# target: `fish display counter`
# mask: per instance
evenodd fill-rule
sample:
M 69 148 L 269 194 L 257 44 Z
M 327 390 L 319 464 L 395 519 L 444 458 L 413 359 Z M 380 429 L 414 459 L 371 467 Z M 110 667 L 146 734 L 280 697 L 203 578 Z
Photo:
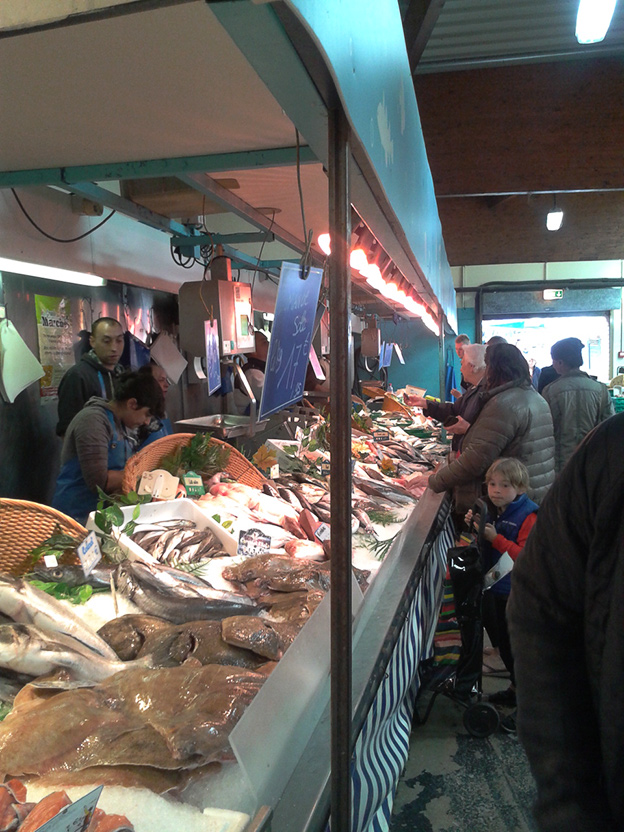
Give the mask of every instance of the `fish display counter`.
M 112 507 L 91 520 L 109 560 L 96 566 L 87 579 L 81 565 L 33 566 L 28 580 L 4 575 L 0 580 L 0 661 L 17 693 L 12 704 L 4 686 L 9 713 L 0 726 L 0 774 L 26 785 L 30 802 L 60 790 L 73 800 L 104 784 L 104 810 L 128 816 L 128 828 L 141 832 L 177 828 L 239 832 L 254 818 L 272 813 L 272 829 L 292 828 L 292 816 L 302 819 L 297 828 L 321 828 L 329 765 L 328 745 L 330 540 L 325 536 L 331 511 L 323 421 L 289 444 L 266 445 L 257 461 L 280 455 L 281 474 L 259 489 L 206 471 L 205 494 L 198 498 Z M 418 420 L 383 414 L 354 428 L 352 609 L 354 613 L 354 724 L 363 729 L 356 744 L 356 805 L 379 811 L 384 795 L 373 801 L 364 786 L 371 771 L 391 783 L 394 775 L 373 751 L 370 736 L 386 735 L 398 744 L 417 685 L 417 663 L 428 651 L 440 603 L 448 507 L 442 497 L 410 488 L 410 476 L 431 469 L 446 454 L 446 445 Z M 392 686 L 393 708 L 374 704 L 378 698 L 388 701 L 387 683 Z M 399 692 L 398 679 L 409 680 L 406 689 Z M 68 540 L 55 541 L 65 552 Z M 155 819 L 170 816 L 168 826 Z

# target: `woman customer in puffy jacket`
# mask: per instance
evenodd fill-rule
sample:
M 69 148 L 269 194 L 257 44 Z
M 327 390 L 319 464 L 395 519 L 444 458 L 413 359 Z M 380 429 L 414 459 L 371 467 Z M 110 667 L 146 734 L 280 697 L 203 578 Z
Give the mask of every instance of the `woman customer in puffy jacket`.
M 488 347 L 486 354 L 487 369 L 481 411 L 465 435 L 461 453 L 451 464 L 442 467 L 429 476 L 428 485 L 434 492 L 453 491 L 456 513 L 465 513 L 482 494 L 484 476 L 491 463 L 499 457 L 516 457 L 528 468 L 531 486 L 529 493 L 530 498 L 539 504 L 553 482 L 555 477 L 553 423 L 548 405 L 532 386 L 527 362 L 518 349 L 511 344 L 498 344 Z

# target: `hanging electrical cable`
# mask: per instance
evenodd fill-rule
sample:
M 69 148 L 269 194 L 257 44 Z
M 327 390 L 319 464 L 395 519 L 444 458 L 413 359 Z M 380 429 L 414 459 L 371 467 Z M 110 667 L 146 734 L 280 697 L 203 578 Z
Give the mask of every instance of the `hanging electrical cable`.
M 100 228 L 112 218 L 116 211 L 113 209 L 110 214 L 106 217 L 94 227 L 83 233 L 73 238 L 59 238 L 52 235 L 42 229 L 28 213 L 14 188 L 10 188 L 13 194 L 19 207 L 28 221 L 45 237 L 53 241 L 60 243 L 70 243 L 78 241 L 90 235 Z

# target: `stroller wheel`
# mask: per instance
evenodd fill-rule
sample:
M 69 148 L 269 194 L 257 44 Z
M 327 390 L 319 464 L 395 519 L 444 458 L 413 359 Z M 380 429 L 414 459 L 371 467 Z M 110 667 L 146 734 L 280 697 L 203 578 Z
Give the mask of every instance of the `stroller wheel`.
M 478 702 L 471 705 L 464 711 L 463 718 L 464 726 L 469 734 L 477 738 L 485 738 L 489 736 L 498 729 L 500 722 L 500 718 L 499 713 L 494 706 L 484 702 Z

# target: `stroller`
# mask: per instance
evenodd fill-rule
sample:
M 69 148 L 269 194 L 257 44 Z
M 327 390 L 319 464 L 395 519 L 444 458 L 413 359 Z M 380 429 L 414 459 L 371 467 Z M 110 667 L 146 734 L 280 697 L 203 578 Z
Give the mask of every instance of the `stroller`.
M 483 500 L 478 500 L 473 509 L 473 513 L 478 513 L 480 518 L 478 530 L 472 542 L 449 549 L 448 556 L 450 577 L 455 603 L 456 616 L 461 638 L 459 657 L 455 668 L 441 680 L 439 675 L 426 678 L 424 672 L 421 690 L 433 690 L 423 717 L 419 715 L 416 707 L 414 713 L 414 722 L 419 725 L 425 724 L 439 694 L 443 694 L 464 708 L 463 723 L 468 733 L 475 737 L 486 738 L 499 729 L 500 717 L 496 707 L 482 700 L 483 626 L 482 619 L 482 605 L 484 570 L 482 552 L 483 534 L 487 518 L 487 509 Z M 472 523 L 470 533 L 474 528 Z

